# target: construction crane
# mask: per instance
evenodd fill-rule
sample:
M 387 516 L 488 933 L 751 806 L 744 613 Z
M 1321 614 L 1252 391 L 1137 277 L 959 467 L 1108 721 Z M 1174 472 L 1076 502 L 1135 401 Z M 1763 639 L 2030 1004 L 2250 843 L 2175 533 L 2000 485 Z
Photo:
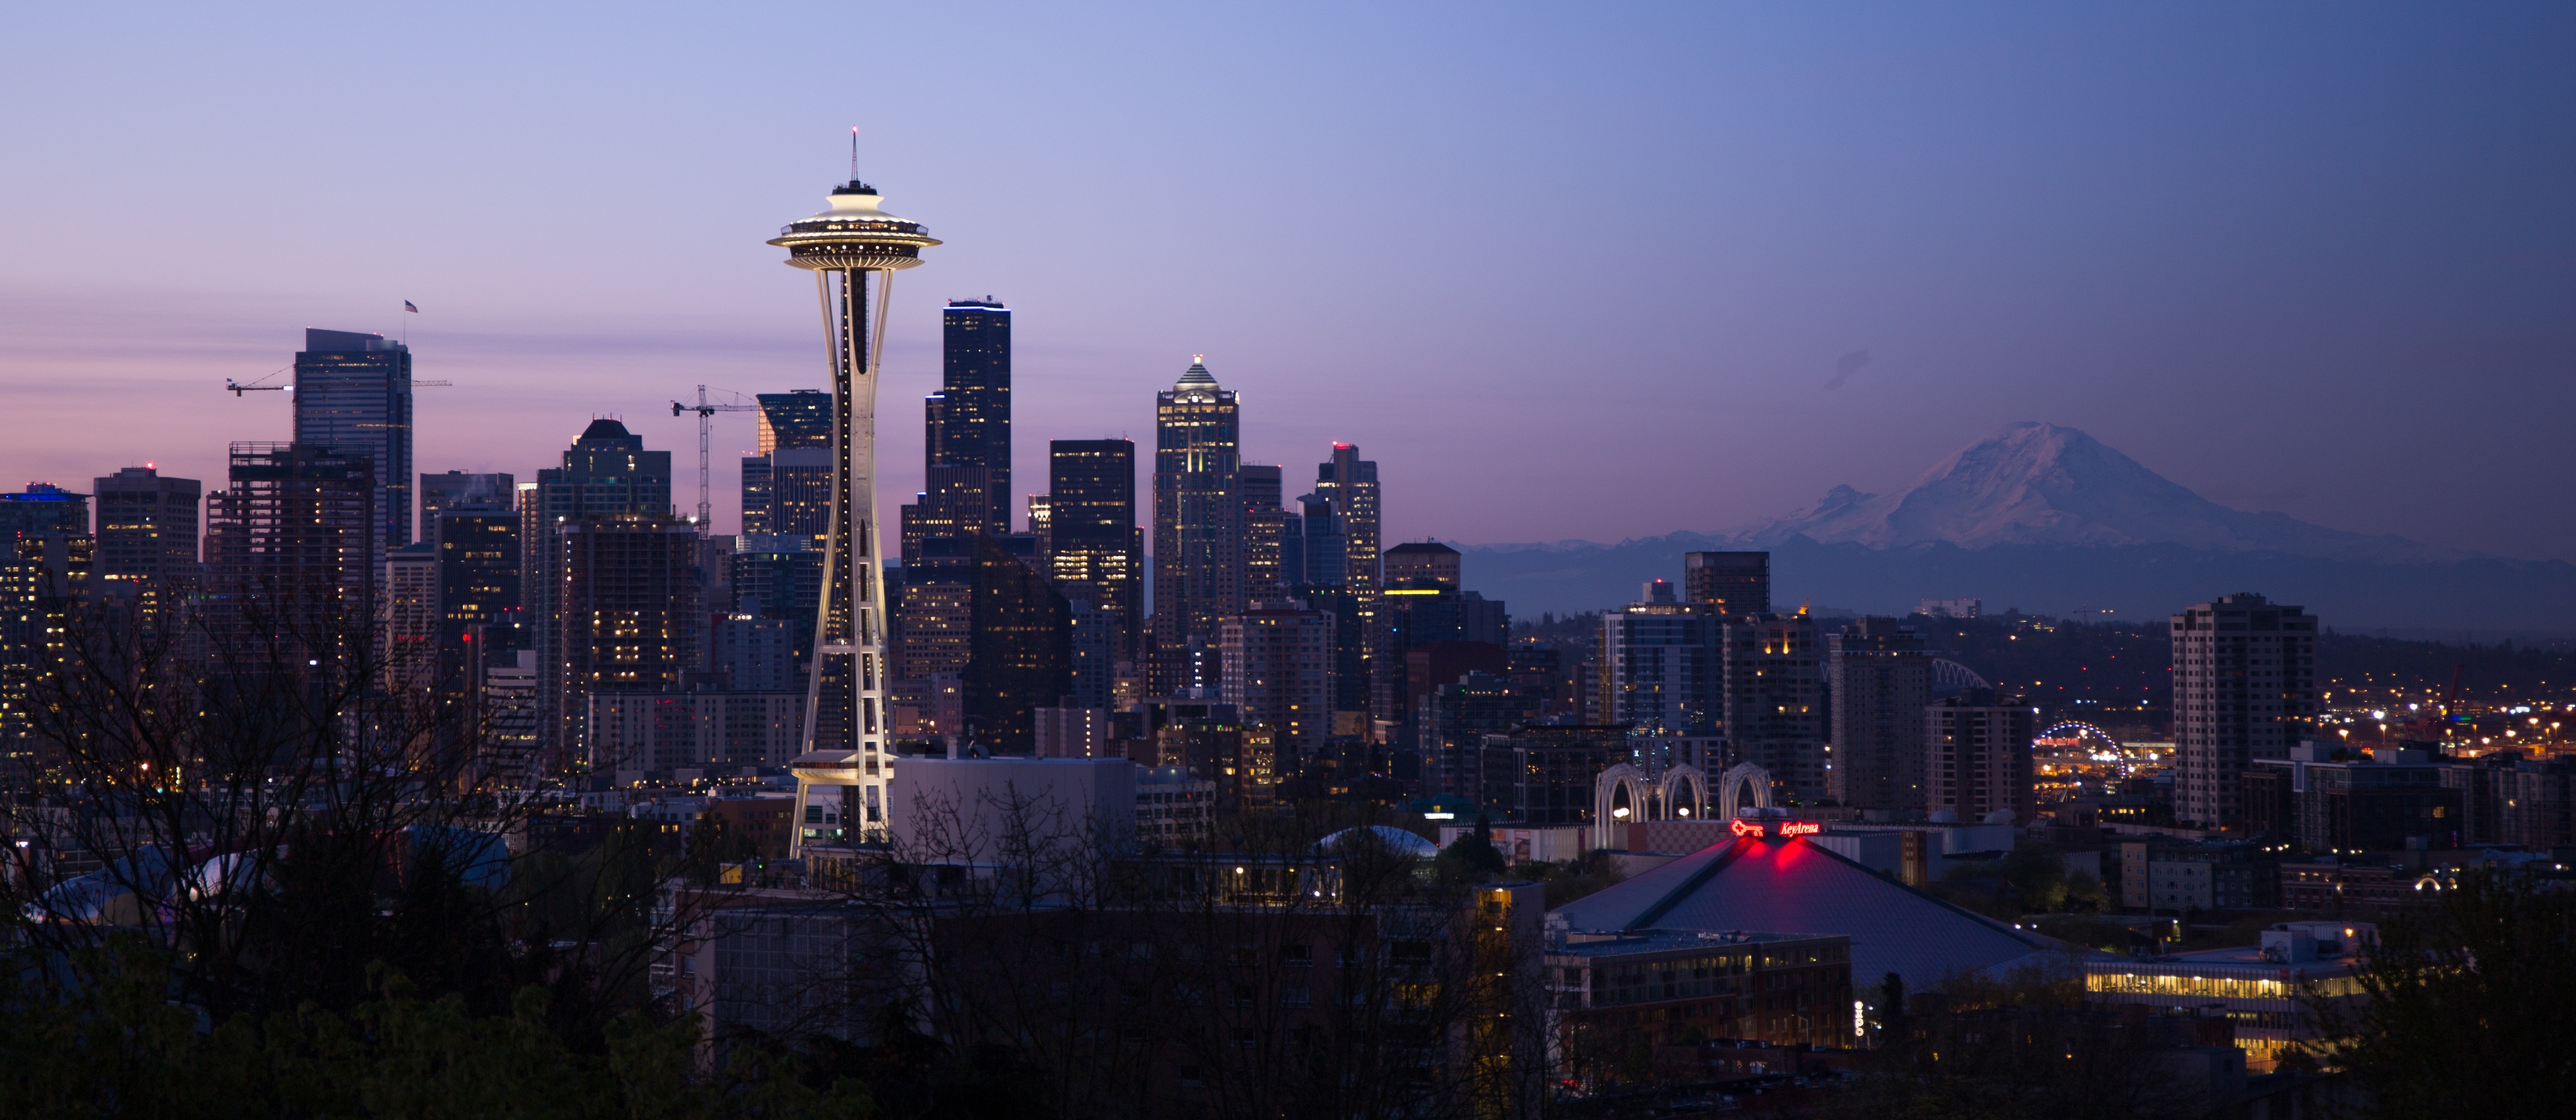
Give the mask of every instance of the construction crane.
M 240 384 L 228 378 L 224 389 L 233 393 L 237 398 L 250 391 L 290 391 L 295 387 L 290 384 L 270 385 L 256 383 Z M 414 388 L 425 387 L 451 387 L 453 383 L 447 380 L 413 380 L 410 384 Z M 267 376 L 274 377 L 287 371 L 282 369 Z
M 671 407 L 674 418 L 694 411 L 699 421 L 699 497 L 697 508 L 697 523 L 703 533 L 711 520 L 711 495 L 710 453 L 712 416 L 718 412 L 736 412 L 759 411 L 758 403 L 743 403 L 740 394 L 727 392 L 734 400 L 729 403 L 710 402 L 707 385 L 697 385 L 697 402 L 693 405 L 673 400 Z

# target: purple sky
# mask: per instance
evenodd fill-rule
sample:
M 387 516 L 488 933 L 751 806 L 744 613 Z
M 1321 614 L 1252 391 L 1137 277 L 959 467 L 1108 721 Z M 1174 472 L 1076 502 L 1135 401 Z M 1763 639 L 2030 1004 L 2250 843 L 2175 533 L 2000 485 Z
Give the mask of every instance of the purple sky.
M 317 6 L 303 13 L 198 5 L 44 5 L 16 12 L 0 42 L 0 481 L 86 481 L 133 462 L 218 481 L 226 441 L 286 437 L 286 402 L 219 391 L 286 366 L 305 326 L 398 331 L 408 297 L 418 375 L 457 383 L 419 391 L 418 468 L 535 472 L 596 414 L 615 414 L 682 462 L 677 504 L 694 504 L 693 423 L 667 414 L 698 383 L 749 393 L 822 385 L 811 284 L 760 241 L 822 203 L 861 124 L 864 176 L 948 243 L 898 283 L 880 439 L 889 501 L 918 485 L 921 394 L 936 386 L 939 301 L 991 294 L 1016 308 L 1020 489 L 1042 489 L 1047 438 L 1150 437 L 1152 399 L 1197 353 L 1245 399 L 1247 461 L 1286 463 L 1293 494 L 1336 438 L 1381 462 L 1390 539 L 1534 540 L 1721 529 L 1802 506 L 1838 482 L 1883 492 L 2007 420 L 2073 424 L 2221 503 L 2524 557 L 2576 557 L 2576 206 L 2576 15 L 2563 6 L 2065 6 L 1164 6 L 1110 17 L 987 5 Z M 733 526 L 733 457 L 753 443 L 748 416 L 718 418 L 718 527 Z M 1871 358 L 1831 389 L 1847 353 Z

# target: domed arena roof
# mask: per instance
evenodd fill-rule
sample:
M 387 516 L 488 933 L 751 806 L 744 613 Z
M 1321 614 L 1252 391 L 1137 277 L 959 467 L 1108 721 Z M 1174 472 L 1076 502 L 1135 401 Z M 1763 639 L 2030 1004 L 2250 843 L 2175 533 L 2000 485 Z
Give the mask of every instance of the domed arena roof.
M 1334 833 L 1317 842 L 1314 849 L 1319 852 L 1339 851 L 1345 844 L 1366 835 L 1393 854 L 1413 858 L 1432 858 L 1437 856 L 1438 848 L 1434 843 L 1413 833 L 1390 826 L 1380 825 L 1349 829 Z

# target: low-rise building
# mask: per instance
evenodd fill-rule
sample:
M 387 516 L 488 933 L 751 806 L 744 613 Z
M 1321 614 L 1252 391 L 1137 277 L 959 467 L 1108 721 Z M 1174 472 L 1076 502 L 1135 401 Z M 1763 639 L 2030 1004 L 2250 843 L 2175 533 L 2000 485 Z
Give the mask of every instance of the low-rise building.
M 2257 945 L 2144 959 L 2085 961 L 2086 1001 L 2114 1005 L 2141 1005 L 2181 1014 L 2198 1014 L 2215 1008 L 2233 1023 L 2236 1045 L 2246 1051 L 2249 1068 L 2269 1069 L 2286 1047 L 2320 1037 L 2311 998 L 2352 1000 L 2362 991 L 2355 979 L 2368 948 L 2376 942 L 2376 928 L 2366 923 L 2292 922 L 2264 931 Z
M 1138 767 L 1135 779 L 1135 826 L 1137 843 L 1146 847 L 1176 847 L 1206 840 L 1212 834 L 1217 783 L 1194 775 L 1185 767 Z
M 1646 929 L 1600 934 L 1553 929 L 1544 959 L 1550 1030 L 1560 1077 L 1592 1087 L 1615 1078 L 1617 1070 L 1636 1047 L 1724 1038 L 1766 1043 L 1849 1046 L 1855 1036 L 1849 936 Z
M 2385 913 L 2407 901 L 2413 893 L 2416 873 L 2390 865 L 2361 862 L 2324 861 L 2284 863 L 2279 868 L 2280 904 L 2283 908 L 2339 915 L 2350 912 Z
M 2291 746 L 2288 759 L 2256 759 L 2241 779 L 2244 814 L 2250 831 L 2281 837 L 2310 852 L 2329 853 L 2453 848 L 2462 844 L 2462 789 L 2445 784 L 2443 770 L 2428 747 L 2383 747 L 2366 760 L 2331 758 L 2334 749 L 2313 741 Z
M 2133 909 L 2172 910 L 2219 910 L 2264 908 L 2277 904 L 2279 883 L 2277 865 L 2260 846 L 2242 842 L 2131 840 L 2120 843 L 2121 906 Z

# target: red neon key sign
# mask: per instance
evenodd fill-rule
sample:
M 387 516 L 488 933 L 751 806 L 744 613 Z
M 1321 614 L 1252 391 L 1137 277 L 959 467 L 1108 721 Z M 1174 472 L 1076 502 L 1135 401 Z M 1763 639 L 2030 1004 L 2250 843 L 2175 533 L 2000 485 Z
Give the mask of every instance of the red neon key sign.
M 1814 822 L 1787 821 L 1779 823 L 1777 835 L 1784 838 L 1805 835 L 1821 834 L 1821 824 Z M 1761 837 L 1768 834 L 1766 825 L 1741 819 L 1730 821 L 1730 830 L 1736 837 Z

